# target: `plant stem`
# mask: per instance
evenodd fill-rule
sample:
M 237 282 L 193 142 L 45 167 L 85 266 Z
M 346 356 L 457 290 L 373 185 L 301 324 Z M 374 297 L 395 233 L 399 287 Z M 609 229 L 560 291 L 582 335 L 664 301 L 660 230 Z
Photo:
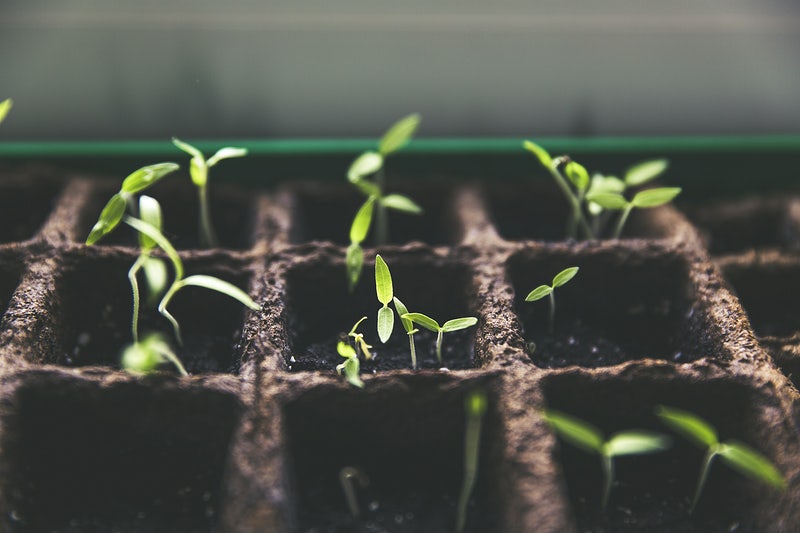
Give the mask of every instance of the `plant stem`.
M 456 532 L 461 533 L 464 529 L 466 523 L 467 507 L 471 493 L 474 487 L 477 476 L 480 438 L 482 426 L 483 412 L 479 414 L 473 413 L 468 413 L 465 436 L 464 457 L 464 467 L 465 477 L 461 489 L 458 502 Z
M 436 345 L 436 351 L 437 359 L 440 365 L 442 362 L 442 348 L 443 334 L 443 330 L 440 328 L 438 331 Z
M 604 511 L 607 507 L 613 482 L 614 470 L 613 459 L 611 455 L 604 453 L 602 456 L 602 461 L 603 473 L 605 478 L 602 499 L 601 506 Z
M 347 502 L 350 511 L 353 518 L 358 519 L 360 515 L 360 511 L 354 484 L 354 480 L 358 482 L 363 488 L 368 482 L 366 476 L 359 469 L 352 467 L 343 467 L 339 473 L 339 480 Z
M 376 174 L 376 184 L 379 190 L 380 197 L 378 198 L 376 208 L 376 246 L 381 246 L 386 244 L 388 240 L 388 214 L 387 210 L 381 201 L 384 195 L 385 181 L 385 175 L 382 167 Z
M 199 203 L 200 210 L 199 217 L 199 225 L 200 241 L 201 245 L 209 248 L 216 247 L 218 244 L 211 220 L 207 186 L 198 187 Z
M 550 292 L 549 297 L 550 304 L 549 311 L 549 318 L 548 327 L 550 335 L 554 334 L 555 307 L 554 290 L 553 292 Z
M 690 509 L 690 513 L 693 512 L 699 499 L 701 493 L 706 481 L 710 468 L 712 462 L 717 453 L 717 446 L 712 446 L 707 451 L 704 458 L 694 495 Z
M 133 343 L 139 343 L 138 330 L 138 324 L 140 305 L 139 287 L 138 286 L 137 275 L 147 257 L 144 255 L 140 255 L 128 271 L 128 278 L 131 286 L 133 298 L 133 306 L 131 328 Z
M 183 346 L 183 343 L 179 324 L 172 314 L 167 310 L 167 306 L 175 294 L 183 286 L 176 280 L 165 294 L 158 306 L 158 312 L 168 319 L 172 325 L 178 346 Z
M 582 214 L 581 209 L 581 205 L 578 199 L 570 188 L 566 180 L 557 169 L 557 162 L 555 162 L 547 168 L 551 174 L 569 202 L 572 209 L 572 216 L 581 228 L 588 239 L 594 239 L 593 233 Z M 574 229 L 572 234 L 568 233 L 567 237 L 574 238 L 577 236 Z
M 414 340 L 413 333 L 408 333 L 409 341 L 410 345 L 410 349 L 412 364 L 412 369 L 417 370 L 417 362 L 415 346 Z
M 620 217 L 613 236 L 613 239 L 619 239 L 621 235 L 624 226 L 630 214 L 633 209 L 633 204 L 628 204 Z

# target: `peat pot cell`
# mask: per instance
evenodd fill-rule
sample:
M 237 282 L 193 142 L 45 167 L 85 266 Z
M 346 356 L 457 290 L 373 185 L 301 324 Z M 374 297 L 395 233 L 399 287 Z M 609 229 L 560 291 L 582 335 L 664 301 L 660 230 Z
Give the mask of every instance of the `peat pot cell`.
M 0 188 L 0 243 L 6 243 L 26 240 L 32 238 L 42 227 L 51 211 L 62 188 L 60 184 L 35 180 L 27 185 L 5 185 Z
M 512 257 L 508 263 L 508 269 L 515 291 L 515 307 L 522 326 L 526 349 L 534 364 L 541 367 L 554 368 L 575 365 L 590 367 L 610 366 L 635 359 L 652 358 L 682 363 L 708 355 L 714 345 L 704 326 L 705 314 L 701 307 L 693 305 L 693 290 L 688 276 L 689 266 L 682 256 L 665 253 L 658 255 L 637 255 L 636 250 L 608 249 L 599 253 L 569 255 L 557 252 L 530 253 L 523 252 Z M 572 265 L 580 268 L 578 274 L 566 284 L 555 289 L 554 331 L 550 333 L 550 302 L 548 297 L 527 303 L 525 297 L 539 285 L 550 284 L 556 273 Z
M 60 335 L 60 348 L 55 355 L 55 363 L 70 366 L 104 365 L 118 368 L 121 350 L 131 342 L 132 293 L 127 274 L 136 257 L 132 255 L 115 256 L 106 258 L 84 258 L 69 265 L 57 280 L 56 295 L 59 299 L 58 328 Z M 239 343 L 246 308 L 238 302 L 220 293 L 197 287 L 186 287 L 180 290 L 169 305 L 169 311 L 180 323 L 184 346 L 178 348 L 170 322 L 156 311 L 157 303 L 146 302 L 146 283 L 140 275 L 140 291 L 143 295 L 139 323 L 140 338 L 150 332 L 161 332 L 168 339 L 189 373 L 238 372 Z M 246 290 L 248 278 L 242 271 L 203 260 L 185 261 L 187 276 L 200 273 L 216 276 Z M 171 366 L 165 366 L 165 370 L 172 371 Z
M 290 238 L 291 242 L 298 244 L 313 241 L 328 241 L 342 245 L 349 245 L 349 231 L 356 213 L 365 201 L 365 197 L 353 187 L 309 187 L 293 190 L 294 197 Z M 451 188 L 442 186 L 424 186 L 415 188 L 401 189 L 389 188 L 389 193 L 403 194 L 414 200 L 423 210 L 423 214 L 415 215 L 388 209 L 388 244 L 402 244 L 413 241 L 419 241 L 432 245 L 452 244 L 457 238 L 451 198 Z M 369 246 L 375 245 L 377 213 L 375 209 L 370 230 L 364 245 Z
M 165 533 L 179 531 L 194 532 L 211 531 L 216 521 L 226 452 L 239 412 L 237 398 L 226 394 L 204 390 L 153 389 L 139 383 L 118 383 L 109 388 L 93 383 L 49 379 L 46 374 L 35 374 L 15 393 L 15 413 L 6 416 L 3 434 L 3 493 L 6 497 L 4 518 L 8 531 L 29 532 L 47 531 L 93 533 L 113 531 Z
M 21 265 L 14 258 L 10 258 L 4 255 L 0 255 L 0 318 L 1 320 L 7 309 L 14 292 L 19 284 L 21 276 Z
M 217 187 L 212 182 L 209 186 L 210 209 L 212 224 L 217 236 L 220 248 L 235 250 L 246 250 L 252 246 L 256 209 L 253 193 L 226 187 Z M 199 213 L 197 189 L 188 184 L 160 183 L 144 193 L 157 199 L 161 205 L 163 214 L 163 232 L 177 250 L 203 249 L 199 242 Z M 79 235 L 83 237 L 87 236 L 104 206 L 117 189 L 110 187 L 99 187 L 85 211 L 81 214 Z M 138 243 L 135 230 L 123 224 L 118 228 L 100 241 L 97 245 L 116 245 L 138 247 Z
M 304 394 L 285 407 L 285 426 L 288 433 L 294 494 L 293 508 L 299 532 L 436 532 L 453 531 L 458 500 L 463 478 L 465 418 L 464 409 L 465 387 L 440 389 L 416 377 L 402 390 L 318 390 Z M 469 505 L 465 532 L 500 532 L 502 489 L 498 454 L 503 441 L 491 393 L 488 409 L 483 418 L 477 482 Z M 352 466 L 369 479 L 368 485 L 356 487 L 360 519 L 355 520 L 350 512 L 340 481 L 341 469 Z
M 344 340 L 354 324 L 363 316 L 369 317 L 357 329 L 373 348 L 374 360 L 362 362 L 361 373 L 366 374 L 386 370 L 411 368 L 410 342 L 396 314 L 393 334 L 385 345 L 377 337 L 377 311 L 381 306 L 376 297 L 373 263 L 365 265 L 359 285 L 352 294 L 348 292 L 342 258 L 325 257 L 321 260 L 297 265 L 288 273 L 287 305 L 289 336 L 288 366 L 292 371 L 309 370 L 333 371 L 343 360 L 336 350 L 338 340 Z M 441 324 L 450 319 L 475 315 L 468 299 L 471 284 L 468 269 L 462 265 L 413 259 L 383 256 L 390 268 L 395 296 L 400 299 L 410 312 L 422 312 Z M 450 369 L 464 369 L 476 366 L 474 346 L 475 327 L 444 334 L 442 346 L 442 364 L 438 363 L 435 350 L 437 334 L 421 328 L 414 336 L 418 368 L 435 369 L 445 366 Z
M 759 516 L 759 505 L 779 496 L 777 492 L 734 471 L 718 458 L 712 464 L 706 483 L 694 512 L 690 513 L 692 500 L 700 473 L 705 451 L 669 429 L 654 413 L 659 404 L 697 414 L 715 427 L 722 442 L 733 438 L 757 448 L 764 444 L 756 436 L 753 426 L 760 423 L 755 414 L 758 397 L 740 385 L 718 381 L 697 382 L 681 379 L 656 379 L 643 376 L 624 382 L 606 378 L 598 379 L 576 375 L 547 377 L 544 388 L 547 408 L 573 416 L 598 428 L 606 439 L 617 432 L 631 430 L 646 430 L 669 436 L 673 444 L 667 450 L 652 454 L 618 457 L 614 459 L 614 482 L 606 509 L 602 509 L 603 476 L 600 457 L 559 439 L 555 458 L 561 466 L 568 495 L 580 531 L 605 532 L 663 531 L 689 533 L 766 531 L 756 525 L 761 522 L 781 523 L 779 516 Z
M 532 240 L 545 241 L 565 241 L 570 210 L 568 202 L 558 189 L 555 183 L 540 181 L 527 183 L 515 182 L 499 185 L 489 186 L 485 188 L 491 218 L 499 235 L 504 239 L 510 241 Z M 655 210 L 634 210 L 626 223 L 621 238 L 638 238 L 661 239 L 670 237 L 670 228 L 665 225 L 659 224 L 654 215 Z M 612 233 L 619 214 L 615 213 L 601 227 L 603 231 L 602 236 L 607 236 Z

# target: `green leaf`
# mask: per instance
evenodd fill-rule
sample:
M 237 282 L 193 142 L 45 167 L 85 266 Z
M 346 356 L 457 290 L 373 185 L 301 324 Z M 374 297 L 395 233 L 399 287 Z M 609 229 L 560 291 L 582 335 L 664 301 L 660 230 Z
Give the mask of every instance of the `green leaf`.
M 139 232 L 144 233 L 156 242 L 161 249 L 166 253 L 172 263 L 175 270 L 175 276 L 176 280 L 182 279 L 184 270 L 183 264 L 178 253 L 166 237 L 156 228 L 151 225 L 136 218 L 128 216 L 124 216 L 123 221 L 130 226 Z
M 383 164 L 383 156 L 377 152 L 368 151 L 357 157 L 351 164 L 347 172 L 348 180 L 352 183 L 356 183 L 366 176 L 370 175 L 380 170 Z
M 145 166 L 135 171 L 125 178 L 121 187 L 121 192 L 131 194 L 135 194 L 148 188 L 169 174 L 179 169 L 179 165 L 174 163 L 166 162 Z
M 429 330 L 435 332 L 439 332 L 440 328 L 437 322 L 431 318 L 421 313 L 407 313 L 401 316 L 401 318 L 405 318 Z
M 588 172 L 582 165 L 574 161 L 571 161 L 565 165 L 565 173 L 567 177 L 579 191 L 585 190 L 589 185 L 590 180 Z
M 670 202 L 681 192 L 681 188 L 672 187 L 670 188 L 658 188 L 645 190 L 640 192 L 635 195 L 631 203 L 638 208 L 651 208 L 660 206 Z
M 408 314 L 408 311 L 405 305 L 396 297 L 393 298 L 395 309 L 397 313 L 401 318 L 401 322 L 404 328 L 407 333 L 411 332 L 414 328 L 412 321 L 406 318 L 402 318 L 404 314 Z
M 393 298 L 393 290 L 391 274 L 387 264 L 385 262 L 380 255 L 376 255 L 375 262 L 375 272 L 376 292 L 378 300 L 385 306 L 391 302 Z
M 357 334 L 357 330 L 360 325 L 363 321 L 367 320 L 368 318 L 367 316 L 363 316 L 355 323 L 348 334 L 348 336 L 353 336 L 354 338 Z
M 208 180 L 208 167 L 206 162 L 202 156 L 194 157 L 190 160 L 190 174 L 193 184 L 198 187 L 205 187 Z
M 392 309 L 388 307 L 382 307 L 378 309 L 377 324 L 377 330 L 379 338 L 382 343 L 386 343 L 391 336 L 394 326 L 394 313 Z
M 151 300 L 157 298 L 167 288 L 168 280 L 168 276 L 167 267 L 165 263 L 162 259 L 154 257 L 147 257 L 142 264 L 142 268 L 147 284 L 149 296 Z
M 346 358 L 357 357 L 357 354 L 355 348 L 349 344 L 343 341 L 338 341 L 337 347 L 337 351 L 339 355 Z
M 358 283 L 363 266 L 363 252 L 359 243 L 353 242 L 348 246 L 346 254 L 346 265 L 348 284 L 350 291 L 354 289 Z
M 215 166 L 220 161 L 225 159 L 238 158 L 248 155 L 248 150 L 244 148 L 229 147 L 225 147 L 218 150 L 212 157 L 208 159 L 207 164 L 208 168 Z
M 599 430 L 593 426 L 585 422 L 570 415 L 554 410 L 546 410 L 543 414 L 545 419 L 556 432 L 559 435 L 565 440 L 578 447 L 586 451 L 601 454 L 604 442 L 603 437 Z
M 124 215 L 127 204 L 126 200 L 123 195 L 118 193 L 111 197 L 111 198 L 101 212 L 100 217 L 91 230 L 86 240 L 86 245 L 92 245 L 108 234 L 116 228 Z
M 360 366 L 360 360 L 356 357 L 347 357 L 345 361 L 336 367 L 337 372 L 341 374 L 343 371 L 348 382 L 352 385 L 359 388 L 363 388 L 365 383 L 359 378 Z
M 383 155 L 388 155 L 399 150 L 408 143 L 415 133 L 421 119 L 420 115 L 415 113 L 407 116 L 399 120 L 387 130 L 381 139 L 379 145 L 379 152 Z
M 627 200 L 621 194 L 615 193 L 608 193 L 602 192 L 600 193 L 595 193 L 587 194 L 586 199 L 587 201 L 596 203 L 605 209 L 616 210 L 621 210 L 626 208 L 628 204 Z
M 553 278 L 552 287 L 554 288 L 562 286 L 571 280 L 579 272 L 579 267 L 570 267 L 565 269 L 560 272 Z
M 367 235 L 372 221 L 373 211 L 375 201 L 375 197 L 371 195 L 359 209 L 354 218 L 350 231 L 350 237 L 351 243 L 359 243 L 363 242 Z
M 143 341 L 128 345 L 122 352 L 121 364 L 124 369 L 130 372 L 145 374 L 152 372 L 163 362 L 161 355 L 149 345 Z
M 446 321 L 441 327 L 442 331 L 447 332 L 451 332 L 460 330 L 468 328 L 473 326 L 477 324 L 478 320 L 476 317 L 464 317 L 462 318 L 458 318 Z
M 253 301 L 246 292 L 231 283 L 212 276 L 204 275 L 193 275 L 182 279 L 179 283 L 183 286 L 195 286 L 204 288 L 215 291 L 230 297 L 238 301 L 252 310 L 260 310 L 260 306 Z
M 0 102 L 0 122 L 1 124 L 11 109 L 13 105 L 13 100 L 10 98 Z
M 718 436 L 716 430 L 704 420 L 698 416 L 687 411 L 665 406 L 658 406 L 655 411 L 657 415 L 666 425 L 688 439 L 705 448 L 710 448 L 718 444 Z
M 542 165 L 547 168 L 551 168 L 553 160 L 551 156 L 545 149 L 529 140 L 525 140 L 523 143 L 523 147 L 527 150 L 533 153 L 539 160 Z
M 421 207 L 408 197 L 397 194 L 390 194 L 380 199 L 380 203 L 384 206 L 388 208 L 412 214 L 421 214 L 423 211 Z
M 180 149 L 194 158 L 205 159 L 201 151 L 192 145 L 181 140 L 174 136 L 172 139 L 173 144 Z
M 760 481 L 781 489 L 785 488 L 786 483 L 781 474 L 773 464 L 764 456 L 748 446 L 742 443 L 735 441 L 727 441 L 721 445 L 717 453 L 731 466 L 743 474 Z
M 635 455 L 655 453 L 667 449 L 671 444 L 671 439 L 667 436 L 647 431 L 633 430 L 618 433 L 611 437 L 604 445 L 604 453 L 610 456 Z
M 142 194 L 139 199 L 139 215 L 141 220 L 149 224 L 160 231 L 162 231 L 162 214 L 160 205 L 156 199 Z M 148 251 L 152 249 L 156 246 L 156 242 L 145 234 L 139 232 L 139 238 L 140 246 L 144 251 Z
M 539 300 L 549 295 L 553 292 L 553 288 L 547 285 L 541 285 L 532 291 L 526 296 L 525 301 L 530 302 Z
M 668 168 L 668 161 L 664 159 L 658 159 L 641 162 L 633 166 L 626 171 L 624 179 L 626 185 L 631 187 L 640 186 L 660 176 Z
M 600 174 L 595 174 L 592 178 L 588 194 L 596 193 L 622 193 L 625 191 L 626 187 L 625 183 L 617 177 L 611 176 L 604 176 Z

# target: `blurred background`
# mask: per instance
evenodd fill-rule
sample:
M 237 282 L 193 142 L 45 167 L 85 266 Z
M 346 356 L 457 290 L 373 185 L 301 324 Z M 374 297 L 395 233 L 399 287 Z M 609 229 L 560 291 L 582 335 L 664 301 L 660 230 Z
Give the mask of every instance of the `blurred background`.
M 376 137 L 397 118 L 415 110 L 424 116 L 420 136 L 587 136 L 697 134 L 780 134 L 800 132 L 800 2 L 793 0 L 702 0 L 661 2 L 637 0 L 506 0 L 491 2 L 468 0 L 382 2 L 378 1 L 182 0 L 4 0 L 0 22 L 0 98 L 13 97 L 16 105 L 1 129 L 3 140 L 167 139 L 174 135 L 190 138 Z

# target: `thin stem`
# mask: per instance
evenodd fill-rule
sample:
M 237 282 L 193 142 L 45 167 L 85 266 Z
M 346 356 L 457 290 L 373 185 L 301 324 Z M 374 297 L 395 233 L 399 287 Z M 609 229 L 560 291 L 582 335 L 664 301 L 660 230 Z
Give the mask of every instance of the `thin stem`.
M 352 516 L 357 519 L 361 516 L 354 484 L 354 480 L 363 487 L 368 484 L 368 479 L 365 474 L 355 467 L 344 467 L 340 470 L 339 477 L 340 483 L 345 496 L 346 501 Z
M 593 233 L 582 214 L 580 202 L 573 192 L 570 188 L 566 180 L 557 169 L 557 163 L 555 162 L 547 168 L 551 174 L 569 202 L 572 209 L 573 214 L 584 233 L 589 240 L 594 238 Z M 568 237 L 576 238 L 576 235 L 568 235 Z
M 172 285 L 162 299 L 158 307 L 158 312 L 163 316 L 169 320 L 173 327 L 176 340 L 179 346 L 183 346 L 183 343 L 179 324 L 172 314 L 168 313 L 167 306 L 174 295 L 182 286 L 177 280 Z
M 567 228 L 567 235 L 570 236 L 577 237 L 577 228 L 582 212 L 580 208 L 584 202 L 585 189 L 583 189 L 578 191 L 577 200 L 577 204 L 579 207 L 577 210 L 573 207 L 570 218 Z M 588 234 L 584 236 L 588 238 Z M 594 229 L 591 230 L 594 232 Z
M 549 312 L 549 321 L 548 323 L 550 336 L 554 334 L 555 307 L 554 291 L 549 293 L 549 299 L 550 303 Z
M 443 363 L 442 362 L 442 348 L 443 334 L 443 330 L 439 329 L 438 331 L 436 345 L 436 353 L 439 364 Z
M 614 233 L 613 239 L 619 239 L 621 235 L 624 226 L 633 208 L 633 204 L 628 204 L 620 217 Z
M 211 220 L 207 186 L 198 187 L 199 203 L 200 208 L 199 219 L 200 244 L 208 248 L 215 247 L 219 244 Z
M 189 375 L 185 368 L 176 354 L 175 354 L 170 350 L 166 350 L 161 353 L 165 358 L 175 366 L 181 376 L 187 376 Z
M 128 278 L 131 286 L 133 298 L 133 306 L 131 328 L 133 343 L 139 343 L 138 328 L 138 324 L 140 304 L 139 288 L 138 286 L 137 275 L 142 266 L 147 258 L 147 255 L 141 254 L 128 271 Z
M 474 487 L 477 476 L 478 468 L 479 445 L 482 426 L 483 413 L 477 414 L 471 412 L 468 416 L 465 435 L 464 465 L 465 477 L 461 489 L 458 502 L 456 532 L 461 533 L 464 529 L 466 523 L 467 507 L 470 495 Z
M 614 473 L 613 456 L 604 453 L 602 456 L 602 462 L 603 472 L 605 479 L 602 498 L 602 509 L 606 510 L 613 482 Z
M 701 470 L 690 510 L 690 513 L 693 512 L 699 499 L 701 493 L 704 486 L 705 485 L 710 468 L 712 462 L 717 453 L 718 447 L 716 446 L 711 446 L 706 453 L 702 465 Z
M 417 370 L 417 362 L 415 346 L 414 337 L 414 332 L 409 332 L 408 334 L 412 364 L 412 369 Z

